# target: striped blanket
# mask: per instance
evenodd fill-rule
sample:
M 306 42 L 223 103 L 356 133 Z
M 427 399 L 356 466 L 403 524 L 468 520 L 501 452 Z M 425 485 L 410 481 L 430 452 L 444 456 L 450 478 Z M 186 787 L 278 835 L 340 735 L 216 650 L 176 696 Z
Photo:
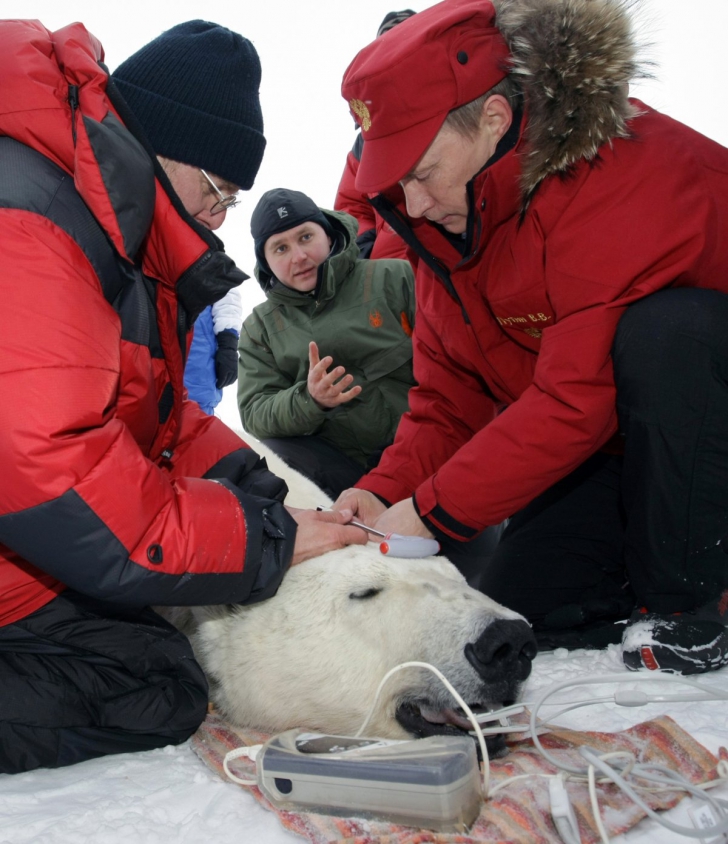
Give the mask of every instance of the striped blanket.
M 276 810 L 255 786 L 250 789 L 260 803 L 277 814 L 284 827 L 316 844 L 502 844 L 563 844 L 550 815 L 547 778 L 530 775 L 505 787 L 484 804 L 479 816 L 468 833 L 439 833 L 413 829 L 384 822 Z M 583 764 L 577 748 L 586 743 L 598 751 L 628 750 L 643 762 L 663 763 L 695 783 L 715 778 L 716 758 L 666 715 L 617 733 L 583 732 L 554 728 L 540 737 L 542 744 L 555 756 Z M 210 768 L 227 780 L 221 767 L 226 752 L 243 745 L 261 744 L 267 740 L 267 735 L 233 727 L 215 713 L 209 715 L 191 741 L 193 749 Z M 491 762 L 491 785 L 520 774 L 552 774 L 555 770 L 536 750 L 530 740 L 509 741 L 509 755 Z M 601 785 L 599 789 L 602 821 L 610 837 L 624 832 L 644 818 L 644 813 L 612 785 Z M 567 787 L 578 821 L 582 840 L 586 844 L 597 844 L 600 839 L 591 810 L 586 784 L 568 782 Z M 680 793 L 648 794 L 644 799 L 655 810 L 673 807 L 681 798 Z M 230 769 L 241 778 L 255 779 L 253 764 L 241 759 L 230 764 Z

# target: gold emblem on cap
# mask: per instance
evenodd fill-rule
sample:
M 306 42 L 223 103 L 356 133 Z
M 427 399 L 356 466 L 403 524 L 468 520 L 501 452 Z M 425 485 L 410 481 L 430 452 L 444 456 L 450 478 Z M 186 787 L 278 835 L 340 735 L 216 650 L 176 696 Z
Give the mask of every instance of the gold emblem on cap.
M 367 105 L 362 101 L 358 99 L 352 99 L 349 104 L 352 111 L 360 120 L 361 126 L 363 131 L 368 131 L 371 127 L 371 116 Z

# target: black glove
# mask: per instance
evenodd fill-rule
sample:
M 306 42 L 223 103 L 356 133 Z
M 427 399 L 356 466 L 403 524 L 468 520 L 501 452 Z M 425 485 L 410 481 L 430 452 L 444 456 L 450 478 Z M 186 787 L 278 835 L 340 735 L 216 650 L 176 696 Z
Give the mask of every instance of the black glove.
M 233 330 L 224 330 L 216 335 L 217 347 L 215 358 L 216 388 L 221 389 L 232 384 L 237 380 L 238 370 L 238 355 L 237 351 L 238 337 Z

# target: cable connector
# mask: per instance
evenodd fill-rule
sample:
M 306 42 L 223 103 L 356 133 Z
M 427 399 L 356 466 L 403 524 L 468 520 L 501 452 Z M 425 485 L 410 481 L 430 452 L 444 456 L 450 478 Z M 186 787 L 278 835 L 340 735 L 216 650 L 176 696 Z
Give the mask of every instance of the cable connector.
M 562 777 L 558 776 L 549 779 L 549 794 L 551 814 L 558 832 L 565 844 L 580 844 L 581 838 L 575 813 Z
M 688 809 L 688 814 L 696 830 L 707 830 L 711 831 L 718 826 L 720 820 L 717 816 L 713 807 L 706 803 Z M 703 837 L 704 844 L 724 844 L 728 839 L 725 833 L 709 840 Z
M 614 694 L 614 702 L 619 705 L 625 707 L 639 707 L 651 702 L 652 698 L 643 691 L 635 689 L 617 689 Z
M 253 786 L 258 784 L 257 780 L 248 780 L 242 779 L 233 774 L 229 768 L 230 762 L 240 758 L 246 758 L 254 763 L 259 753 L 263 746 L 262 744 L 255 744 L 257 745 L 243 746 L 230 750 L 223 759 L 223 769 L 227 777 L 232 781 L 242 785 Z

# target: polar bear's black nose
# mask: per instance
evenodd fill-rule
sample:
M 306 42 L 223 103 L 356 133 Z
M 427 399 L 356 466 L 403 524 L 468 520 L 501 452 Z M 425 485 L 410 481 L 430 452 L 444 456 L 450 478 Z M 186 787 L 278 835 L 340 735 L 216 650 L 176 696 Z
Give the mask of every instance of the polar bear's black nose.
M 498 619 L 488 626 L 475 643 L 468 643 L 465 647 L 465 656 L 482 679 L 487 682 L 506 680 L 522 681 L 528 677 L 531 671 L 531 664 L 537 652 L 536 640 L 529 625 L 521 620 Z

